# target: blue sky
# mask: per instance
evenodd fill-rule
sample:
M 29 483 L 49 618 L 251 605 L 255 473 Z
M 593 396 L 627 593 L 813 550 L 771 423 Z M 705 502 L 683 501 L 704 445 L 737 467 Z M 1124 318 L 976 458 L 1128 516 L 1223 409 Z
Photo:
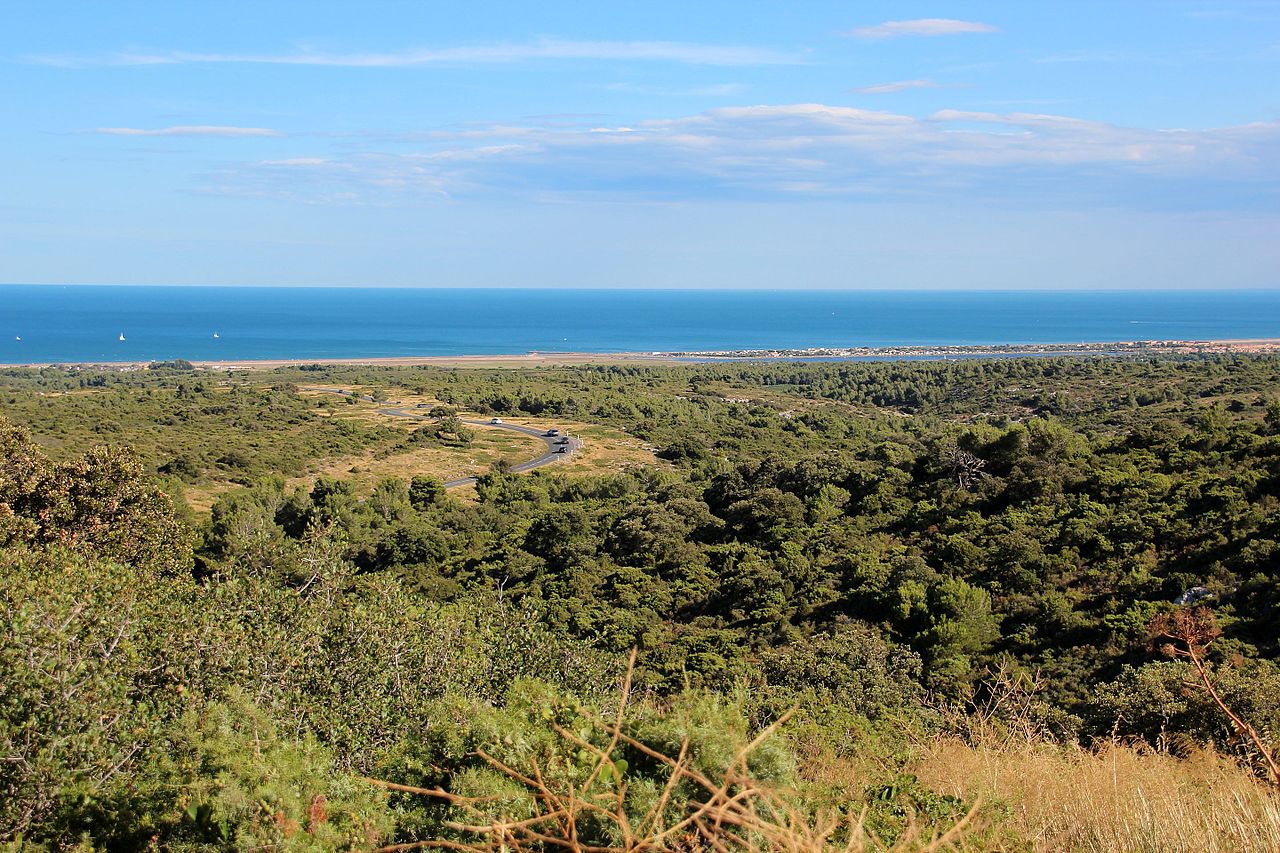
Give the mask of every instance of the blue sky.
M 1018 0 L 1014 2 L 544 2 L 540 3 L 84 2 L 9 0 L 0 34 L 0 281 L 38 283 L 296 284 L 434 286 L 853 288 L 1193 288 L 1280 287 L 1280 3 L 1269 0 Z

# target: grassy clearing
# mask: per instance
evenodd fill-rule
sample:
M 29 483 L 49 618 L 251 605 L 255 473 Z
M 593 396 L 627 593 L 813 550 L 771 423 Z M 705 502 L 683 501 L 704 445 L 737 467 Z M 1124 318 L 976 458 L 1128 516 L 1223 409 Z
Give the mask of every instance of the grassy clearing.
M 540 440 L 512 432 L 476 428 L 474 442 L 467 448 L 424 447 L 407 452 L 381 456 L 377 450 L 314 462 L 305 475 L 288 479 L 289 487 L 300 485 L 308 488 L 319 476 L 340 478 L 354 482 L 358 493 L 370 491 L 377 481 L 388 478 L 407 480 L 417 475 L 429 475 L 448 480 L 477 475 L 485 472 L 500 460 L 516 464 L 540 455 L 545 446 Z
M 640 466 L 663 466 L 667 464 L 656 458 L 653 448 L 639 439 L 612 428 L 578 421 L 519 418 L 502 418 L 507 423 L 531 427 L 543 430 L 554 427 L 582 442 L 581 446 L 571 455 L 546 470 L 559 474 L 586 476 L 617 472 Z M 464 417 L 482 417 L 464 413 Z
M 448 479 L 481 473 L 501 458 L 516 465 L 542 454 L 543 445 L 535 439 L 508 431 L 475 427 L 476 440 L 472 447 L 464 449 L 437 449 L 398 455 L 376 463 L 368 461 L 370 454 L 325 461 L 312 479 L 322 473 L 331 476 L 349 476 L 351 467 L 385 472 L 382 476 L 407 478 L 417 474 L 431 474 Z M 663 465 L 649 445 L 616 429 L 578 421 L 505 417 L 507 423 L 543 430 L 555 427 L 581 440 L 582 448 L 550 469 L 556 472 L 579 477 L 616 472 L 639 466 Z M 379 408 L 394 408 L 416 413 L 418 405 L 430 407 L 444 404 L 432 397 L 415 394 L 407 389 L 393 389 L 386 394 L 392 403 L 372 403 L 362 400 L 351 403 L 345 398 L 319 391 L 299 391 L 304 396 L 332 399 L 331 416 L 358 420 L 411 430 L 418 424 L 412 419 L 389 417 L 378 412 Z M 488 416 L 473 412 L 459 411 L 459 417 L 472 420 L 488 420 Z M 314 387 L 343 388 L 363 393 L 365 389 L 351 386 L 326 385 Z
M 985 804 L 983 811 L 994 836 L 1003 842 L 999 849 L 1049 851 L 1184 851 L 1190 853 L 1241 851 L 1272 851 L 1280 849 L 1280 795 L 1229 760 L 1205 749 L 1182 758 L 1120 743 L 1108 743 L 1093 751 L 1044 743 L 998 742 L 970 744 L 955 738 L 940 738 L 926 743 L 908 769 L 926 786 L 938 792 Z
M 198 514 L 208 514 L 211 510 L 213 505 L 221 495 L 244 487 L 240 484 L 223 480 L 196 484 L 179 484 L 181 498 L 191 510 Z
M 291 489 L 300 486 L 309 490 L 318 477 L 328 477 L 353 482 L 358 494 L 369 494 L 378 481 L 388 478 L 408 480 L 417 475 L 429 475 L 448 480 L 478 475 L 488 470 L 501 459 L 515 465 L 540 454 L 545 445 L 535 438 L 508 432 L 479 430 L 472 445 L 463 449 L 434 447 L 419 448 L 409 452 L 384 455 L 376 450 L 313 461 L 305 474 L 287 478 L 286 485 Z M 195 513 L 207 513 L 222 494 L 243 487 L 224 480 L 183 487 L 182 497 Z

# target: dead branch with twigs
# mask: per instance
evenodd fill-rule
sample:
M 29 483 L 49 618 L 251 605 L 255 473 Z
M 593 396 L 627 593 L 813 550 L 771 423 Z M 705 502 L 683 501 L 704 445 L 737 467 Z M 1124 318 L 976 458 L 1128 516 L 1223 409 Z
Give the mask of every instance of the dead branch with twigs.
M 983 470 L 987 464 L 985 460 L 953 443 L 949 443 L 942 449 L 942 463 L 950 478 L 954 479 L 958 488 L 968 491 L 980 482 L 986 474 Z
M 1149 625 L 1149 630 L 1160 652 L 1169 658 L 1189 660 L 1197 675 L 1199 688 L 1203 690 L 1229 719 L 1236 734 L 1252 743 L 1260 755 L 1275 785 L 1280 789 L 1280 764 L 1275 751 L 1270 748 L 1255 727 L 1245 720 L 1228 705 L 1217 690 L 1207 658 L 1208 648 L 1222 633 L 1210 608 L 1209 607 L 1183 608 L 1156 616 Z
M 581 781 L 550 777 L 535 759 L 531 768 L 520 770 L 479 749 L 475 754 L 505 779 L 517 783 L 530 795 L 536 808 L 533 816 L 517 820 L 496 818 L 485 806 L 495 798 L 466 796 L 436 788 L 420 788 L 374 779 L 365 780 L 382 788 L 442 800 L 460 812 L 460 817 L 443 824 L 466 839 L 417 841 L 380 848 L 383 853 L 435 848 L 477 853 L 541 853 L 558 849 L 567 853 L 644 853 L 671 850 L 687 853 L 859 853 L 870 849 L 934 851 L 958 847 L 975 819 L 977 805 L 944 833 L 925 838 L 914 832 L 892 845 L 882 844 L 865 828 L 866 808 L 855 817 L 826 813 L 813 816 L 797 806 L 793 799 L 751 777 L 748 758 L 792 716 L 788 711 L 737 752 L 724 772 L 711 777 L 695 767 L 688 734 L 683 737 L 674 757 L 648 745 L 625 731 L 626 714 L 636 656 L 633 650 L 616 712 L 610 720 L 588 713 L 587 719 L 605 746 L 553 722 L 551 726 L 567 748 L 591 755 L 591 764 Z M 637 816 L 629 808 L 626 762 L 615 757 L 621 747 L 634 751 L 664 767 L 666 778 L 656 799 Z M 583 839 L 581 829 L 586 825 L 605 826 L 609 831 L 590 835 L 612 839 L 605 843 Z M 672 809 L 678 790 L 693 789 L 683 809 Z

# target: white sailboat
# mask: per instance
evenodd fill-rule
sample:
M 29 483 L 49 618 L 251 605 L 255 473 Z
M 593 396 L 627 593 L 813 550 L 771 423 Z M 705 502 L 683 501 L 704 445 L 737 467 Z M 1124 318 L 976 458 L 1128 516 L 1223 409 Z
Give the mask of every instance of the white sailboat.
M 125 336 L 123 332 L 121 332 L 118 337 L 119 341 L 123 342 L 126 340 Z
M 218 332 L 214 331 L 212 337 L 215 339 L 221 338 Z

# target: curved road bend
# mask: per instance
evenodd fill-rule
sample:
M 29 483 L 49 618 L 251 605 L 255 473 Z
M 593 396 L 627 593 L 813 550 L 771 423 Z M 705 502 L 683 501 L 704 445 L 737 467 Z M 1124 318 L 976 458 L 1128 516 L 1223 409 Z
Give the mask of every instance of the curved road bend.
M 521 473 L 554 463 L 571 455 L 581 446 L 580 440 L 569 437 L 568 445 L 557 445 L 560 436 L 546 436 L 543 430 L 515 424 L 503 423 L 494 424 L 486 420 L 474 420 L 460 419 L 463 424 L 476 426 L 510 430 L 538 438 L 546 444 L 546 451 L 538 457 L 513 466 L 511 470 L 516 473 Z M 393 408 L 378 408 L 376 412 L 385 416 L 421 420 L 431 420 L 428 417 L 401 409 Z M 368 402 L 376 402 L 372 397 L 341 389 L 337 389 L 301 386 L 300 390 L 338 394 L 345 396 L 353 396 Z M 450 488 L 473 484 L 477 481 L 477 477 L 466 477 L 446 481 L 443 486 Z M 567 447 L 563 453 L 559 452 L 559 446 Z

